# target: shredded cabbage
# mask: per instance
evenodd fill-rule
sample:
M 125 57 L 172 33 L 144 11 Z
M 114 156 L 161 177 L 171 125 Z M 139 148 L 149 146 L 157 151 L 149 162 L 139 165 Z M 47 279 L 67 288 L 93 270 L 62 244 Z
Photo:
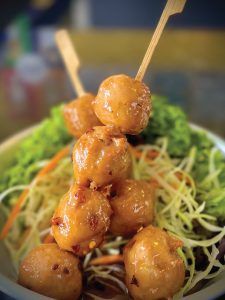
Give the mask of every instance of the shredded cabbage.
M 218 225 L 216 218 L 205 211 L 206 203 L 197 201 L 200 189 L 190 174 L 196 163 L 196 148 L 192 147 L 185 158 L 177 158 L 171 157 L 168 152 L 168 138 L 161 138 L 153 145 L 141 145 L 131 150 L 133 167 L 133 179 L 141 179 L 157 183 L 156 196 L 156 216 L 155 225 L 167 230 L 173 235 L 183 241 L 183 247 L 177 251 L 184 261 L 186 268 L 186 278 L 184 286 L 173 299 L 178 299 L 192 290 L 201 280 L 214 278 L 224 270 L 224 266 L 217 259 L 218 252 L 217 244 L 225 235 L 225 228 Z M 21 260 L 32 248 L 41 243 L 43 239 L 50 231 L 50 219 L 61 197 L 70 187 L 72 175 L 72 166 L 71 161 L 68 156 L 60 162 L 56 168 L 31 187 L 25 203 L 16 221 L 7 237 L 4 241 L 12 257 L 16 270 Z M 97 282 L 114 287 L 126 294 L 127 290 L 123 280 L 124 270 L 120 265 L 98 266 L 90 266 L 91 258 L 112 254 L 120 254 L 122 247 L 128 242 L 121 237 L 107 236 L 105 242 L 101 248 L 94 250 L 84 258 L 83 266 L 88 285 Z M 214 161 L 216 150 L 212 150 L 209 162 L 208 171 L 201 183 L 202 191 L 205 184 L 213 184 L 217 189 L 219 183 L 218 178 L 219 174 Z M 4 198 L 10 196 L 11 205 L 16 201 L 18 191 L 27 187 L 25 186 L 15 186 L 0 194 L 0 199 L 6 215 L 9 207 L 4 207 Z M 205 256 L 206 264 L 200 271 L 197 267 L 198 259 L 196 255 L 196 249 L 200 249 Z M 153 150 L 159 154 L 153 159 L 149 159 L 149 153 Z M 88 292 L 86 293 L 95 299 L 95 295 Z M 135 154 L 136 150 L 140 154 L 137 158 Z
M 194 180 L 191 178 L 190 173 L 195 163 L 195 147 L 191 149 L 189 155 L 181 161 L 175 159 L 171 159 L 166 153 L 165 148 L 168 143 L 166 138 L 158 140 L 157 150 L 159 154 L 156 160 L 146 160 L 149 151 L 156 150 L 156 146 L 144 145 L 137 148 L 142 153 L 141 157 L 137 159 L 133 157 L 134 169 L 134 178 L 138 179 L 155 180 L 159 183 L 159 187 L 156 192 L 157 194 L 156 225 L 168 231 L 184 242 L 183 248 L 179 250 L 179 253 L 184 260 L 188 275 L 184 286 L 180 292 L 174 298 L 180 298 L 187 293 L 203 279 L 209 279 L 214 277 L 221 273 L 225 268 L 216 258 L 219 252 L 217 248 L 217 244 L 225 235 L 225 227 L 219 227 L 214 217 L 205 213 L 205 203 L 199 203 L 196 200 L 197 189 Z M 203 182 L 211 180 L 217 187 L 219 171 L 215 169 L 214 159 L 215 150 L 212 150 L 212 154 L 209 163 L 209 171 Z M 199 272 L 196 268 L 196 261 L 195 252 L 196 248 L 201 248 L 208 261 L 207 266 Z M 217 272 L 213 271 L 216 266 Z
M 16 271 L 18 270 L 18 266 L 20 262 L 30 250 L 41 243 L 43 238 L 50 232 L 50 221 L 55 209 L 58 204 L 60 199 L 68 190 L 71 182 L 72 174 L 72 170 L 71 159 L 68 157 L 61 160 L 57 167 L 52 171 L 44 176 L 30 187 L 29 188 L 29 193 L 19 215 L 15 221 L 12 228 L 7 236 L 4 240 L 4 242 L 10 253 Z M 15 186 L 0 194 L 0 198 L 2 201 L 11 194 L 10 202 L 12 206 L 18 197 L 18 193 L 14 193 L 17 191 L 27 187 L 28 186 Z M 8 209 L 6 205 L 4 209 Z

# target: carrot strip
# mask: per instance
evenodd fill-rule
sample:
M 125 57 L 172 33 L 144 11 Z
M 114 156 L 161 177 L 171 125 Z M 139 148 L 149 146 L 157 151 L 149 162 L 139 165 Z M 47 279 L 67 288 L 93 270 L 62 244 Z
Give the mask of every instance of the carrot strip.
M 153 149 L 147 152 L 147 157 L 151 159 L 154 159 L 158 157 L 159 156 L 159 152 L 156 150 Z
M 121 263 L 125 262 L 123 260 L 123 256 L 121 255 L 105 255 L 107 256 L 103 256 L 95 258 L 90 261 L 90 265 L 107 265 L 112 264 Z
M 151 161 L 158 157 L 159 153 L 157 150 L 151 149 L 153 150 L 149 150 L 147 153 L 147 155 L 144 159 L 148 162 L 153 162 Z M 130 145 L 130 150 L 135 157 L 137 158 L 141 158 L 142 156 L 142 152 L 138 150 L 131 146 Z
M 4 239 L 7 235 L 13 224 L 20 211 L 23 204 L 24 203 L 29 192 L 29 188 L 26 188 L 19 197 L 15 205 L 10 213 L 2 230 L 0 236 L 0 240 Z M 57 165 L 58 161 L 59 161 L 68 154 L 70 150 L 70 149 L 69 145 L 58 152 L 50 161 L 36 176 L 31 183 L 31 185 L 39 178 L 54 169 Z
M 9 216 L 1 232 L 0 239 L 1 240 L 5 238 L 12 226 L 14 221 L 15 220 L 17 216 L 20 211 L 20 209 L 29 192 L 29 189 L 25 189 L 22 193 L 18 199 Z
M 191 185 L 191 182 L 189 178 L 182 173 L 178 171 L 175 173 L 175 176 L 181 181 L 185 179 L 185 181 L 187 185 Z
M 37 174 L 36 179 L 44 175 L 54 169 L 57 165 L 58 161 L 59 161 L 68 154 L 69 154 L 70 148 L 69 146 L 68 146 L 64 148 L 58 152 L 44 168 Z
M 152 162 L 152 160 L 156 158 L 159 154 L 156 150 L 153 149 L 147 152 L 147 157 L 144 158 L 146 162 Z M 137 158 L 141 158 L 142 156 L 142 152 L 141 152 L 134 147 L 130 145 L 129 144 L 130 150 L 135 157 Z M 152 178 L 149 182 L 152 186 L 155 190 L 156 189 L 160 187 L 160 185 L 157 180 L 156 180 Z
M 53 236 L 50 234 L 49 234 L 44 238 L 43 243 L 45 244 L 49 243 L 53 243 L 55 241 Z
M 153 189 L 158 189 L 160 186 L 159 182 L 155 179 L 151 179 L 149 182 Z

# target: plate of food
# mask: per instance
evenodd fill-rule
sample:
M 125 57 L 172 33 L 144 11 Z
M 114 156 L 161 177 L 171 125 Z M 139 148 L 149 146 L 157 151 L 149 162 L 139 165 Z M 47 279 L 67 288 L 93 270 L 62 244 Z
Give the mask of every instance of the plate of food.
M 153 96 L 153 114 L 148 126 L 135 142 L 137 146 L 130 146 L 133 165 L 133 179 L 122 181 L 121 194 L 113 197 L 113 210 L 117 212 L 117 205 L 119 205 L 118 215 L 124 222 L 116 221 L 116 214 L 111 229 L 116 235 L 106 235 L 103 245 L 85 256 L 83 260 L 83 270 L 89 287 L 98 287 L 101 291 L 104 280 L 108 278 L 111 285 L 115 285 L 115 289 L 126 291 L 123 281 L 117 273 L 124 274 L 121 254 L 122 248 L 128 241 L 126 237 L 128 232 L 138 219 L 132 219 L 132 211 L 138 210 L 138 201 L 130 211 L 129 202 L 133 196 L 139 201 L 137 191 L 141 188 L 132 180 L 149 181 L 156 186 L 155 215 L 153 223 L 151 206 L 143 208 L 147 213 L 141 211 L 140 218 L 148 218 L 146 222 L 154 224 L 178 237 L 184 243 L 178 252 L 186 263 L 186 283 L 181 290 L 184 295 L 195 288 L 202 290 L 190 296 L 198 295 L 198 299 L 209 299 L 209 289 L 215 296 L 224 291 L 222 274 L 224 268 L 216 258 L 223 256 L 223 243 L 224 229 L 222 225 L 225 217 L 223 208 L 224 192 L 225 160 L 222 152 L 225 148 L 225 144 L 221 139 L 210 133 L 197 127 L 189 126 L 184 112 L 178 107 L 171 104 L 163 97 Z M 39 125 L 11 139 L 1 146 L 1 157 L 4 163 L 2 171 L 4 175 L 1 181 L 1 214 L 5 221 L 10 216 L 10 212 L 17 202 L 19 196 L 37 176 L 38 171 L 48 167 L 49 172 L 43 172 L 39 180 L 30 187 L 24 206 L 17 211 L 17 217 L 8 234 L 1 245 L 1 275 L 1 289 L 10 295 L 20 299 L 31 298 L 31 292 L 19 286 L 8 279 L 17 280 L 18 267 L 21 261 L 31 250 L 44 241 L 48 243 L 51 219 L 60 199 L 70 186 L 73 171 L 70 154 L 65 149 L 72 140 L 66 129 L 61 113 L 62 106 L 55 107 L 50 118 L 44 121 Z M 40 264 L 45 260 L 40 253 Z M 125 237 L 117 236 L 121 232 Z M 131 188 L 132 196 L 128 195 Z M 6 170 L 6 164 L 11 166 Z M 137 235 L 143 233 L 144 228 Z
M 39 124 L 12 138 L 1 145 L 0 214 L 0 290 L 16 299 L 122 299 L 146 300 L 155 299 L 214 299 L 224 293 L 225 263 L 225 141 L 206 130 L 188 123 L 185 112 L 166 98 L 158 95 L 152 95 L 142 80 L 156 44 L 151 44 L 135 79 L 123 74 L 110 76 L 101 83 L 96 96 L 85 92 L 77 73 L 79 63 L 66 32 L 62 31 L 55 37 L 79 96 L 76 100 L 53 108 L 50 117 Z M 179 12 L 183 9 L 179 6 L 186 1 L 167 1 L 166 9 Z

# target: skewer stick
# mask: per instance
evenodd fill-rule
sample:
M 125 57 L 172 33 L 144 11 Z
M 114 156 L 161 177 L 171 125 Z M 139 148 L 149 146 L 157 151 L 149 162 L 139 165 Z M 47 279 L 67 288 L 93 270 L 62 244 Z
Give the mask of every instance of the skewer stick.
M 72 83 L 79 97 L 85 94 L 86 93 L 80 80 L 78 73 L 80 66 L 80 62 L 77 54 L 69 36 L 68 32 L 65 30 L 60 30 L 56 32 L 55 37 L 56 43 L 60 52 L 64 62 Z
M 155 49 L 161 36 L 169 17 L 175 14 L 180 13 L 183 11 L 184 6 L 186 2 L 186 0 L 168 0 L 161 16 L 159 22 L 153 35 L 149 45 L 142 62 L 137 73 L 136 78 L 137 80 L 142 81 L 143 78 L 150 62 Z

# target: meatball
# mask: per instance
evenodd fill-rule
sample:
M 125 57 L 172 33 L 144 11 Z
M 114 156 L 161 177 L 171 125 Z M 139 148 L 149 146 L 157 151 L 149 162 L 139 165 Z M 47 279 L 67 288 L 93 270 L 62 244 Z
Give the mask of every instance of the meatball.
M 180 290 L 184 282 L 185 274 L 185 269 L 183 261 L 179 256 L 177 252 L 177 248 L 182 246 L 182 242 L 166 233 L 165 231 L 150 225 L 142 230 L 132 238 L 125 248 L 124 253 L 124 261 L 126 273 L 126 282 L 129 292 L 134 299 L 139 300 L 166 299 L 171 297 Z
M 64 117 L 66 125 L 68 129 L 71 134 L 78 138 L 88 130 L 93 127 L 96 126 L 101 125 L 101 123 L 97 118 L 95 114 L 93 109 L 92 102 L 93 101 L 95 96 L 89 93 L 88 93 L 69 103 L 64 106 Z
M 42 244 L 32 250 L 22 262 L 19 269 L 18 283 L 29 289 L 49 297 L 57 299 L 63 299 L 67 300 L 78 299 L 81 293 L 82 287 L 82 278 L 79 259 L 75 257 L 72 253 L 60 250 L 56 244 Z
M 150 96 L 150 92 L 148 88 L 145 84 L 126 75 L 115 75 L 104 80 L 100 86 L 98 93 L 93 103 L 95 113 L 101 122 L 105 125 L 112 125 L 118 127 L 122 133 L 131 134 L 135 135 L 141 132 L 147 125 L 149 120 L 151 108 Z
M 150 184 L 145 181 L 131 180 L 124 180 L 119 183 L 116 187 L 116 196 L 112 198 L 110 203 L 113 211 L 113 214 L 111 220 L 110 231 L 115 235 L 129 236 L 136 233 L 139 228 L 143 226 L 146 226 L 152 223 L 154 219 L 154 190 Z
M 99 246 L 103 240 L 105 234 L 108 229 L 110 224 L 111 208 L 109 203 L 102 193 L 83 187 L 81 187 L 75 184 L 70 188 L 69 192 L 64 195 L 57 208 L 52 219 L 52 232 L 55 239 L 60 248 L 70 251 L 79 256 L 82 256 L 86 254 L 94 248 Z
M 131 165 L 131 160 L 126 137 L 113 127 L 105 126 L 99 126 L 93 128 L 81 137 L 74 146 L 73 153 L 73 164 L 75 177 L 78 184 L 95 188 L 107 185 L 128 177 Z

